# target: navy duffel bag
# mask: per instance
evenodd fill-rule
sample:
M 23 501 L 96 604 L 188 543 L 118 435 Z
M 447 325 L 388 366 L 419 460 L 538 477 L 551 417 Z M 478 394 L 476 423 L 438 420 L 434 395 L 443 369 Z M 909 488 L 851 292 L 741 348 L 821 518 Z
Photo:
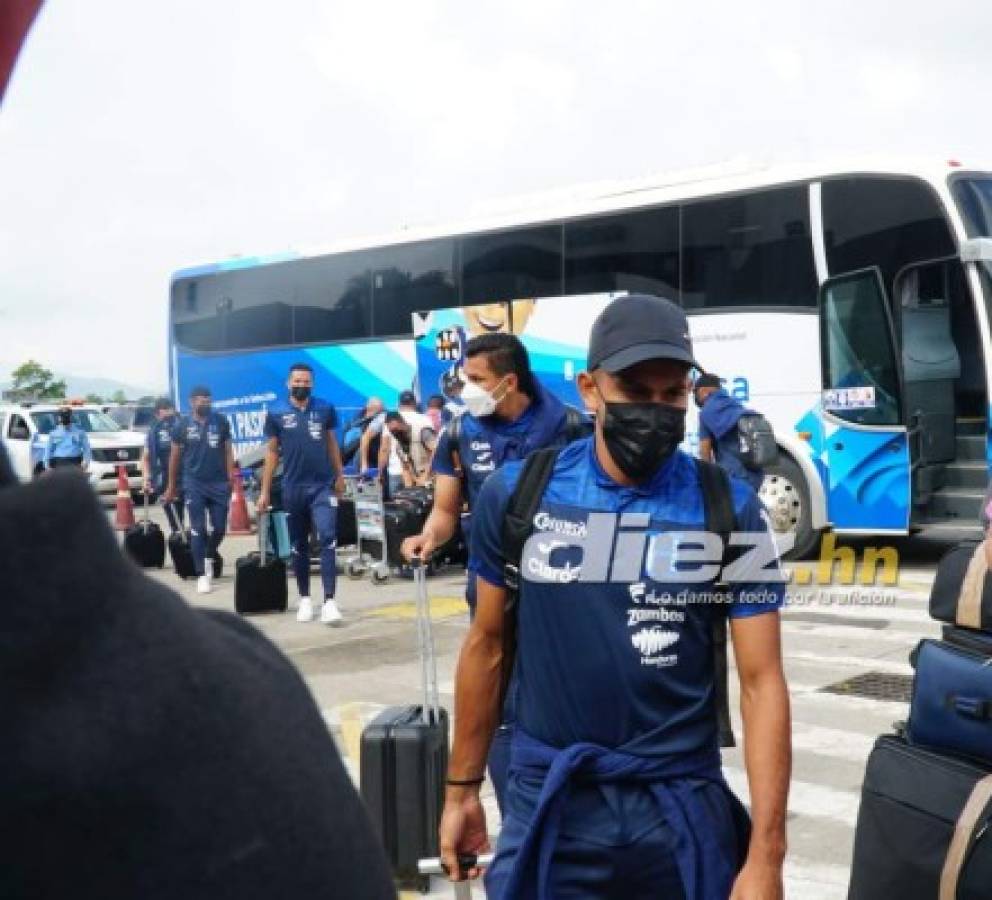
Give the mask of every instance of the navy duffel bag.
M 914 654 L 916 669 L 906 738 L 913 744 L 965 756 L 992 764 L 992 658 L 986 653 L 944 642 L 926 639 L 920 642 Z

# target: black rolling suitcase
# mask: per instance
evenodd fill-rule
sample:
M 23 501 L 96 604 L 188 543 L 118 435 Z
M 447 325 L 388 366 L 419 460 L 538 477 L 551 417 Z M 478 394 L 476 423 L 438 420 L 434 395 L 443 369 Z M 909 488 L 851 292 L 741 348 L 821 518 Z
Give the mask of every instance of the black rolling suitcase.
M 868 762 L 859 811 L 848 900 L 881 900 L 886 897 L 901 900 L 987 900 L 992 894 L 992 768 L 916 747 L 895 736 L 883 736 L 877 740 Z
M 182 579 L 192 578 L 196 576 L 191 547 L 189 531 L 181 528 L 172 504 L 165 504 L 164 509 L 170 528 L 170 534 L 167 541 L 169 554 L 176 574 Z
M 338 500 L 336 527 L 336 539 L 338 548 L 357 545 L 358 541 L 358 533 L 357 520 L 354 499 L 343 497 Z
M 417 630 L 424 696 L 421 704 L 387 708 L 366 727 L 361 738 L 360 771 L 361 793 L 398 880 L 426 891 L 430 878 L 418 872 L 418 860 L 438 855 L 438 835 L 448 757 L 448 714 L 439 706 L 436 666 L 424 567 L 416 563 L 413 567 L 417 609 Z
M 165 538 L 161 528 L 156 524 L 151 522 L 149 516 L 149 499 L 147 491 L 144 496 L 142 521 L 128 529 L 125 534 L 123 546 L 127 554 L 142 568 L 164 568 L 166 548 Z
M 402 542 L 407 538 L 419 534 L 427 516 L 418 506 L 405 500 L 386 501 L 383 511 L 383 524 L 386 541 L 386 557 L 388 565 L 393 568 L 400 568 L 408 564 L 401 553 Z
M 285 612 L 288 607 L 288 589 L 285 563 L 276 556 L 267 556 L 265 535 L 271 520 L 264 512 L 260 517 L 258 533 L 259 537 L 259 550 L 237 559 L 235 574 L 235 608 L 237 613 L 244 615 L 279 612 Z
M 165 504 L 164 508 L 166 516 L 170 526 L 170 534 L 167 540 L 168 551 L 176 574 L 182 579 L 186 579 L 196 577 L 195 565 L 192 554 L 191 543 L 191 537 L 189 529 L 181 529 L 172 504 Z M 213 578 L 220 578 L 223 573 L 223 559 L 217 551 L 213 557 Z

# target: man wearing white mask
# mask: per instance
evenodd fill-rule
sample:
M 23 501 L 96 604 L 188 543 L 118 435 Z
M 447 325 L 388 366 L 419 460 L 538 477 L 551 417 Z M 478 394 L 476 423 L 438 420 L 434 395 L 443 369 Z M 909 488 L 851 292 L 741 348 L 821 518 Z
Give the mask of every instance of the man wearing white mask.
M 466 412 L 449 422 L 438 441 L 431 466 L 435 474 L 434 505 L 421 533 L 404 541 L 403 555 L 427 558 L 433 551 L 445 545 L 455 533 L 461 518 L 467 544 L 471 517 L 460 517 L 464 500 L 470 511 L 487 477 L 506 462 L 521 459 L 540 447 L 566 444 L 591 434 L 592 426 L 585 414 L 548 393 L 533 376 L 527 351 L 518 337 L 503 332 L 475 336 L 466 345 L 464 367 L 465 384 L 460 395 Z M 509 730 L 506 721 L 494 739 L 489 762 L 492 779 L 501 808 L 508 760 Z M 470 571 L 465 594 L 471 612 L 475 612 L 475 578 Z

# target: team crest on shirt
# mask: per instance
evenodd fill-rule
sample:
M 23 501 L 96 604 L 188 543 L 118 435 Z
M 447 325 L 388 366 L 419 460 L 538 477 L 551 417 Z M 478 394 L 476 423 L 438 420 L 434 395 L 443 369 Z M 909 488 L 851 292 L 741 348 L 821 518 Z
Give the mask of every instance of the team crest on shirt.
M 322 428 L 320 420 L 312 413 L 309 418 L 308 425 L 309 433 L 312 439 L 316 440 L 320 440 L 321 436 Z
M 641 665 L 664 668 L 677 664 L 678 660 L 678 654 L 665 652 L 679 640 L 680 634 L 676 631 L 655 626 L 642 628 L 631 635 L 631 641 L 633 645 L 641 654 Z
M 200 435 L 199 428 L 194 424 L 190 424 L 187 429 L 187 440 L 192 441 L 199 441 Z
M 210 448 L 215 449 L 219 446 L 220 440 L 219 433 L 214 429 L 209 429 L 207 437 L 208 441 L 208 445 Z
M 285 429 L 295 428 L 297 424 L 297 419 L 295 413 L 282 414 L 282 427 Z

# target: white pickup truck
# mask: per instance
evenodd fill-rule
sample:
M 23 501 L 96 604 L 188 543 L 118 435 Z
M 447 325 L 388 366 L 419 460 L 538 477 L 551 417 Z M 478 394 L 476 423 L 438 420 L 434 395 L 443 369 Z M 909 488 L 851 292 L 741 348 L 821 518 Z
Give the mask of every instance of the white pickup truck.
M 129 488 L 134 492 L 141 491 L 143 482 L 140 462 L 146 436 L 142 433 L 123 429 L 96 405 L 73 405 L 73 419 L 88 435 L 93 454 L 93 460 L 87 471 L 90 483 L 99 494 L 109 494 L 117 491 L 117 465 L 126 465 Z M 58 412 L 65 405 L 56 403 L 24 403 L 0 405 L 0 439 L 6 451 L 16 475 L 23 480 L 28 480 L 42 473 L 45 448 L 49 434 L 57 424 Z

